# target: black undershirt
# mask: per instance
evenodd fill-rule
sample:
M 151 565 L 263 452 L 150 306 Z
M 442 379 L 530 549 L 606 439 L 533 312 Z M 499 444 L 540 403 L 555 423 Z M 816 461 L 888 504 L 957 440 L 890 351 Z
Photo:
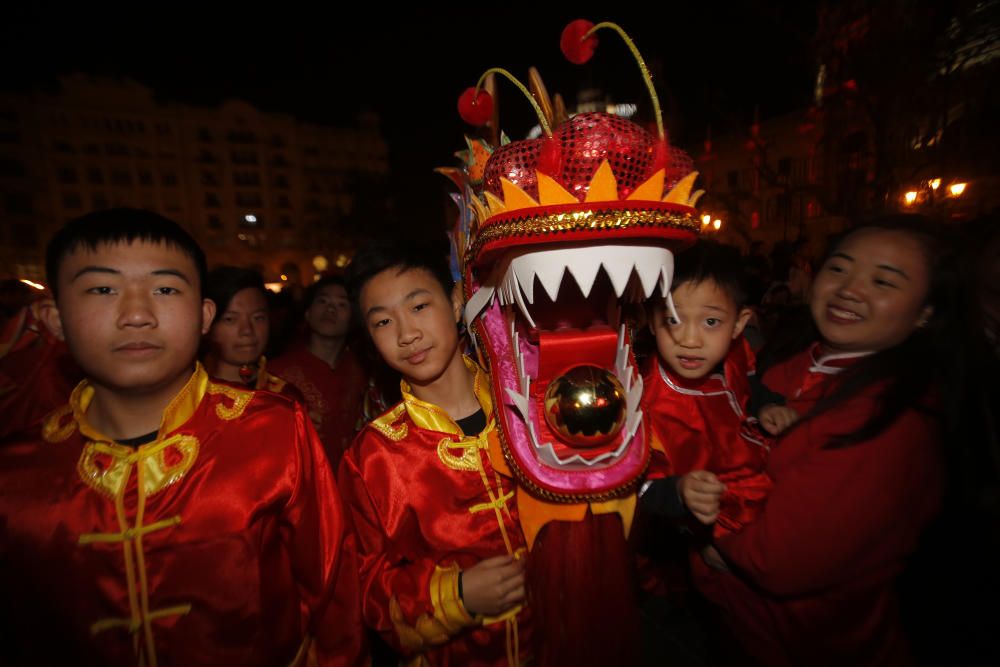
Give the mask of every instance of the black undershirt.
M 117 440 L 117 444 L 118 444 L 134 448 L 146 444 L 155 440 L 158 434 L 158 430 L 153 432 L 133 438 Z
M 462 419 L 455 420 L 464 435 L 468 436 L 477 435 L 483 431 L 486 427 L 487 423 L 486 417 L 484 412 L 481 408 L 474 413 Z

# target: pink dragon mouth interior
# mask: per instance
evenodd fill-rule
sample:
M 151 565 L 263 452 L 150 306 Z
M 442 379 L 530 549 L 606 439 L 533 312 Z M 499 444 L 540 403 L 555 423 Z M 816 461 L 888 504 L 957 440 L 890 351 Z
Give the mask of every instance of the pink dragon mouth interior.
M 627 486 L 643 472 L 647 459 L 639 405 L 643 384 L 632 355 L 630 333 L 620 317 L 624 302 L 645 300 L 669 285 L 673 266 L 672 253 L 663 247 L 638 243 L 595 246 L 575 244 L 552 245 L 541 251 L 512 253 L 503 258 L 481 285 L 474 285 L 465 317 L 476 320 L 484 353 L 490 357 L 498 418 L 512 462 L 530 482 L 551 493 L 569 496 L 592 495 Z M 623 416 L 614 433 L 607 433 L 597 445 L 582 446 L 547 423 L 545 394 L 549 384 L 580 365 L 596 367 L 615 377 L 621 389 Z

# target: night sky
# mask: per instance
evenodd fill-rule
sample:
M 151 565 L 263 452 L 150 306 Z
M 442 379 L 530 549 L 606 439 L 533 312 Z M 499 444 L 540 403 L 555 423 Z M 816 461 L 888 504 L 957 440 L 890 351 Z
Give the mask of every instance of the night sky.
M 164 99 L 213 106 L 228 98 L 242 98 L 266 111 L 286 112 L 311 121 L 348 125 L 361 108 L 379 112 L 390 147 L 393 185 L 397 198 L 418 197 L 421 212 L 439 206 L 446 189 L 430 169 L 451 162 L 451 152 L 461 147 L 464 128 L 455 110 L 458 95 L 488 67 L 501 65 L 526 81 L 528 66 L 537 65 L 551 93 L 561 92 L 570 104 L 582 83 L 596 83 L 619 101 L 640 102 L 640 116 L 649 109 L 640 75 L 626 48 L 614 34 L 605 31 L 592 63 L 577 67 L 564 61 L 557 46 L 562 27 L 573 18 L 616 21 L 629 32 L 658 76 L 656 82 L 674 143 L 697 147 L 710 123 L 714 135 L 746 128 L 757 104 L 763 119 L 809 103 L 817 63 L 809 50 L 816 23 L 815 3 L 780 3 L 745 0 L 731 3 L 661 3 L 658 10 L 597 11 L 584 9 L 535 11 L 537 4 L 497 3 L 489 5 L 513 9 L 489 12 L 479 9 L 393 13 L 369 11 L 346 16 L 271 3 L 196 10 L 178 4 L 110 11 L 89 7 L 23 10 L 7 17 L 0 29 L 0 84 L 8 91 L 52 83 L 58 75 L 75 71 L 132 78 L 151 87 Z M 535 123 L 530 108 L 511 85 L 500 84 L 501 126 L 516 139 Z

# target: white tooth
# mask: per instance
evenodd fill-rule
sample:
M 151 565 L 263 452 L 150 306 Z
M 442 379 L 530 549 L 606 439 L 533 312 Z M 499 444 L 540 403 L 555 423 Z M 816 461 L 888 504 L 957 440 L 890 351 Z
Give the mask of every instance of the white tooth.
M 639 258 L 635 265 L 635 270 L 638 274 L 643 290 L 645 298 L 650 298 L 657 286 L 658 281 L 662 273 L 663 267 L 657 262 L 650 261 L 646 258 Z
M 638 411 L 629 417 L 626 424 L 627 432 L 626 438 L 630 439 L 633 437 L 642 418 L 642 411 Z
M 515 286 L 512 296 L 526 320 L 532 328 L 537 327 L 529 312 L 527 305 L 525 303 L 521 290 Z
M 672 255 L 670 263 L 665 263 L 661 268 L 659 281 L 659 285 L 661 290 L 661 294 L 665 295 L 669 292 L 672 282 L 673 266 Z
M 538 264 L 535 268 L 536 275 L 551 300 L 555 301 L 558 295 L 559 289 L 565 270 L 565 264 L 550 260 L 547 262 Z
M 524 376 L 524 367 L 523 360 L 519 344 L 519 335 L 515 332 L 512 339 L 513 350 L 519 376 L 519 378 Z
M 618 258 L 612 258 L 612 260 L 603 262 L 602 265 L 610 279 L 616 295 L 620 298 L 623 294 L 632 272 L 633 266 L 631 262 L 626 261 L 622 261 Z
M 525 373 L 521 378 L 522 385 L 521 389 L 524 396 L 530 396 L 529 390 L 530 392 L 531 377 Z
M 505 391 L 517 410 L 520 412 L 522 418 L 525 422 L 529 422 L 528 410 L 529 406 L 529 402 L 527 396 L 522 395 L 507 387 Z
M 470 327 L 473 320 L 485 309 L 489 306 L 496 292 L 495 288 L 491 286 L 483 286 L 478 289 L 466 303 L 464 315 L 466 326 Z
M 679 323 L 681 322 L 681 319 L 677 313 L 674 303 L 672 299 L 672 293 L 669 291 L 667 291 L 666 296 L 666 303 L 670 313 L 673 318 Z
M 583 257 L 575 260 L 566 267 L 573 277 L 585 297 L 589 297 L 601 265 L 599 261 L 586 261 L 591 257 Z
M 529 304 L 533 304 L 534 298 L 534 291 L 535 273 L 531 262 L 513 262 L 510 270 L 515 274 L 517 282 L 524 294 Z
M 642 394 L 643 385 L 641 376 L 638 376 L 635 383 L 627 393 L 626 404 L 627 412 L 632 413 L 638 409 Z

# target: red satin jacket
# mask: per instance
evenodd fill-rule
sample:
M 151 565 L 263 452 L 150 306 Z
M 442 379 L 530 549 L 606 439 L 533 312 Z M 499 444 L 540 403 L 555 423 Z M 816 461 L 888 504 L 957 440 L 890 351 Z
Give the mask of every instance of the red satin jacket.
M 451 418 L 439 408 L 413 397 L 404 381 L 402 385 L 403 402 L 365 426 L 344 458 L 339 471 L 340 485 L 358 533 L 365 623 L 378 631 L 412 665 L 516 665 L 527 656 L 527 612 L 519 606 L 499 618 L 473 617 L 466 611 L 458 595 L 458 572 L 488 558 L 505 554 L 523 554 L 525 543 L 519 524 L 512 481 L 496 472 L 489 459 L 489 440 L 496 437 L 488 377 L 468 357 L 465 364 L 475 375 L 475 393 L 489 420 L 482 433 L 465 436 Z
M 210 381 L 201 365 L 164 413 L 157 439 L 135 448 L 117 444 L 93 428 L 86 416 L 94 391 L 85 381 L 76 388 L 68 405 L 52 413 L 35 435 L 10 439 L 0 444 L 0 602 L 6 638 L 0 648 L 10 664 L 64 664 L 137 665 L 303 665 L 311 652 L 321 665 L 350 665 L 364 658 L 354 537 L 314 429 L 301 406 L 274 394 L 239 389 Z
M 770 480 L 764 472 L 771 440 L 753 426 L 753 416 L 746 413 L 750 395 L 748 375 L 754 371 L 753 352 L 741 336 L 732 344 L 723 364 L 723 371 L 695 381 L 688 380 L 675 375 L 659 359 L 654 359 L 644 377 L 643 412 L 654 453 L 649 472 L 649 478 L 682 475 L 697 470 L 714 472 L 727 487 L 720 504 L 720 514 L 715 527 L 716 536 L 738 531 L 750 521 L 763 504 L 770 488 Z

